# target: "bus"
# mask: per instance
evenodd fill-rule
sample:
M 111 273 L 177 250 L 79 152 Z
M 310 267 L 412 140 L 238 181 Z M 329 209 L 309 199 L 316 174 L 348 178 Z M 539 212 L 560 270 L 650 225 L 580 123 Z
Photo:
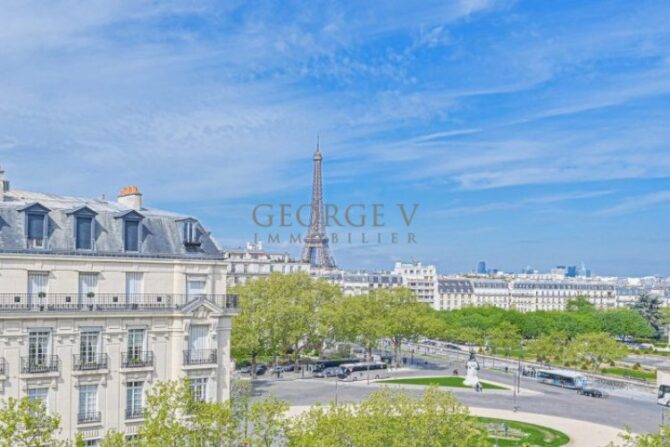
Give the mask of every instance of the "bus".
M 657 376 L 658 392 L 657 401 L 658 405 L 670 406 L 670 369 L 661 368 L 657 368 Z
M 587 384 L 587 379 L 578 372 L 559 370 L 536 370 L 536 380 L 540 383 L 544 383 L 565 388 L 574 389 L 579 389 L 584 388 Z
M 327 368 L 334 367 L 338 367 L 344 364 L 348 364 L 359 363 L 361 360 L 354 358 L 348 358 L 350 359 L 330 360 L 320 360 L 316 362 L 314 367 L 313 372 L 320 372 Z
M 390 377 L 388 370 L 388 364 L 381 362 L 364 362 L 360 363 L 341 364 L 342 371 L 338 376 L 338 380 L 347 381 L 369 380 L 373 379 L 376 380 Z

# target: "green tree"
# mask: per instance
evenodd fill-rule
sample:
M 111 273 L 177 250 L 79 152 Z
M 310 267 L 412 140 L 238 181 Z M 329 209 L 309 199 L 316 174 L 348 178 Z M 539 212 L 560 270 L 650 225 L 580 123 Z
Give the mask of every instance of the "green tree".
M 622 358 L 627 354 L 627 349 L 620 343 L 613 339 L 611 335 L 602 332 L 598 333 L 580 334 L 570 341 L 567 348 L 568 358 L 574 361 L 579 362 L 596 370 L 605 362 L 613 362 Z
M 633 307 L 649 324 L 653 328 L 654 336 L 660 335 L 663 316 L 661 309 L 661 302 L 659 298 L 644 291 L 639 297 Z
M 11 397 L 2 402 L 0 413 L 0 447 L 28 447 L 58 444 L 55 439 L 60 427 L 60 416 L 48 413 L 45 405 L 40 401 L 23 398 L 19 400 Z
M 670 445 L 670 426 L 666 425 L 663 425 L 658 433 L 652 433 L 636 435 L 629 432 L 621 436 L 624 444 L 614 443 L 608 444 L 608 447 L 666 447 Z
M 400 390 L 381 389 L 373 393 L 361 403 L 352 405 L 339 405 L 331 404 L 328 408 L 314 407 L 294 420 L 288 433 L 289 447 L 306 447 L 316 445 L 323 447 L 404 447 L 409 445 L 426 446 L 442 446 L 465 447 L 487 445 L 485 437 L 478 428 L 474 419 L 470 418 L 466 407 L 462 405 L 450 394 L 433 387 L 426 390 L 421 398 L 412 397 Z
M 587 297 L 581 295 L 569 300 L 566 305 L 566 310 L 569 312 L 591 312 L 595 310 L 595 306 L 589 301 Z
M 180 381 L 163 381 L 155 383 L 146 396 L 146 407 L 144 413 L 144 421 L 138 432 L 142 445 L 151 446 L 167 446 L 178 447 L 186 445 L 190 442 L 192 430 L 184 420 L 194 407 L 189 380 Z
M 541 336 L 528 342 L 527 346 L 527 350 L 533 354 L 539 362 L 552 362 L 560 364 L 566 360 L 568 338 L 563 332 L 553 332 L 552 333 Z
M 101 447 L 130 447 L 126 435 L 122 433 L 115 431 L 111 431 L 106 434 L 101 443 Z
M 496 352 L 500 350 L 508 357 L 511 355 L 512 351 L 519 348 L 521 344 L 521 337 L 519 329 L 513 324 L 507 321 L 503 321 L 489 332 L 488 337 L 491 348 Z
M 654 335 L 654 330 L 641 315 L 640 313 L 630 309 L 615 309 L 606 311 L 601 313 L 601 320 L 602 330 L 614 336 L 619 336 L 624 337 L 628 336 L 637 337 L 650 337 Z
M 273 396 L 269 396 L 261 401 L 255 402 L 251 405 L 250 414 L 250 421 L 253 427 L 253 430 L 250 438 L 252 446 L 272 447 L 285 445 L 286 434 L 288 427 L 288 420 L 285 414 L 289 408 L 287 403 L 277 399 Z
M 271 356 L 276 360 L 279 355 L 292 354 L 294 358 L 307 349 L 320 349 L 323 343 L 332 333 L 331 325 L 323 311 L 328 305 L 341 299 L 342 295 L 339 288 L 322 280 L 315 281 L 306 273 L 284 274 L 274 273 L 265 278 L 256 279 L 234 289 L 240 298 L 240 314 L 234 321 L 232 337 L 232 353 L 237 359 L 250 358 L 252 366 L 252 376 L 254 378 L 258 356 Z
M 365 348 L 367 357 L 371 358 L 373 349 L 378 347 L 380 340 L 386 336 L 385 320 L 383 316 L 384 309 L 382 301 L 374 294 L 365 294 L 357 296 L 350 297 L 345 300 L 332 303 L 327 312 L 327 319 L 331 322 L 333 339 L 339 341 L 346 341 L 359 344 Z
M 429 314 L 430 310 L 427 304 L 419 302 L 411 291 L 405 288 L 399 288 L 397 289 L 377 291 L 374 295 L 379 302 L 379 314 L 378 318 L 383 322 L 384 334 L 385 338 L 389 338 L 392 342 L 396 364 L 399 366 L 401 346 L 404 339 L 414 340 L 424 333 L 430 318 Z

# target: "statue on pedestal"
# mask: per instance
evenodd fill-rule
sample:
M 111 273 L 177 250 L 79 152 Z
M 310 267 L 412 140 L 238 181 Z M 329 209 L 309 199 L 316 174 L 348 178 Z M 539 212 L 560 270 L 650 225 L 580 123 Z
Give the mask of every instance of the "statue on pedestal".
M 471 351 L 469 359 L 466 363 L 466 367 L 467 371 L 463 384 L 467 386 L 471 386 L 477 388 L 479 384 L 478 373 L 480 367 L 478 362 L 473 351 Z

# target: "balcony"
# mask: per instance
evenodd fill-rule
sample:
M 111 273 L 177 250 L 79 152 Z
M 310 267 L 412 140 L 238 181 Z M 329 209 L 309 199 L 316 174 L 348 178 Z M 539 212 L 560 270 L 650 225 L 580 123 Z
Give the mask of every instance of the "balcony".
M 7 369 L 6 362 L 4 358 L 0 358 L 0 376 L 4 376 L 6 373 Z
M 74 360 L 73 364 L 74 370 L 81 371 L 91 371 L 104 369 L 108 369 L 108 358 L 107 354 L 92 354 L 90 355 L 74 355 Z
M 144 409 L 141 407 L 129 407 L 131 408 L 126 408 L 125 415 L 125 419 L 138 419 L 143 418 Z
M 45 294 L 9 293 L 1 293 L 0 298 L 0 313 L 13 312 L 73 312 L 90 311 L 103 312 L 172 311 L 179 310 L 189 303 L 196 299 L 205 299 L 220 307 L 230 314 L 236 314 L 238 310 L 238 296 L 229 294 L 202 294 L 198 295 L 176 294 L 96 294 L 92 296 L 84 296 L 77 293 L 49 293 Z
M 207 349 L 205 350 L 187 350 L 183 351 L 184 361 L 184 365 L 188 366 L 197 365 L 217 364 L 217 349 Z
M 59 368 L 59 358 L 55 354 L 50 356 L 22 357 L 22 373 L 35 374 L 43 373 L 58 372 Z
M 127 352 L 122 354 L 122 368 L 137 368 L 152 367 L 154 363 L 154 357 L 152 351 L 136 351 L 134 352 Z
M 87 412 L 78 413 L 78 423 L 80 424 L 97 423 L 101 422 L 101 411 L 89 411 Z

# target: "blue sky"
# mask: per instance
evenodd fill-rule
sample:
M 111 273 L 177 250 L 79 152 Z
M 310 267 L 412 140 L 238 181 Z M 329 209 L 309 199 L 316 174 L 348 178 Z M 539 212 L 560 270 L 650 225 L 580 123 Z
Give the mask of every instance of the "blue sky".
M 324 157 L 325 201 L 344 207 L 352 203 L 384 203 L 388 216 L 382 233 L 399 232 L 399 244 L 337 244 L 333 250 L 340 265 L 350 268 L 390 268 L 395 259 L 415 259 L 437 264 L 441 272 L 470 271 L 481 258 L 497 268 L 514 271 L 529 265 L 541 269 L 583 261 L 598 274 L 670 275 L 670 31 L 668 1 L 570 1 L 560 2 L 479 0 L 399 2 L 166 2 L 124 1 L 8 1 L 0 9 L 0 162 L 15 188 L 110 198 L 126 184 L 138 184 L 147 204 L 198 216 L 226 247 L 235 247 L 269 230 L 255 227 L 250 214 L 257 203 L 298 205 L 309 201 L 312 153 L 319 133 Z M 418 244 L 404 243 L 408 230 L 393 210 L 396 203 L 420 204 L 411 228 Z M 271 248 L 299 253 L 299 248 L 284 240 Z M 284 238 L 293 229 L 275 228 Z M 359 234 L 359 227 L 336 230 Z

